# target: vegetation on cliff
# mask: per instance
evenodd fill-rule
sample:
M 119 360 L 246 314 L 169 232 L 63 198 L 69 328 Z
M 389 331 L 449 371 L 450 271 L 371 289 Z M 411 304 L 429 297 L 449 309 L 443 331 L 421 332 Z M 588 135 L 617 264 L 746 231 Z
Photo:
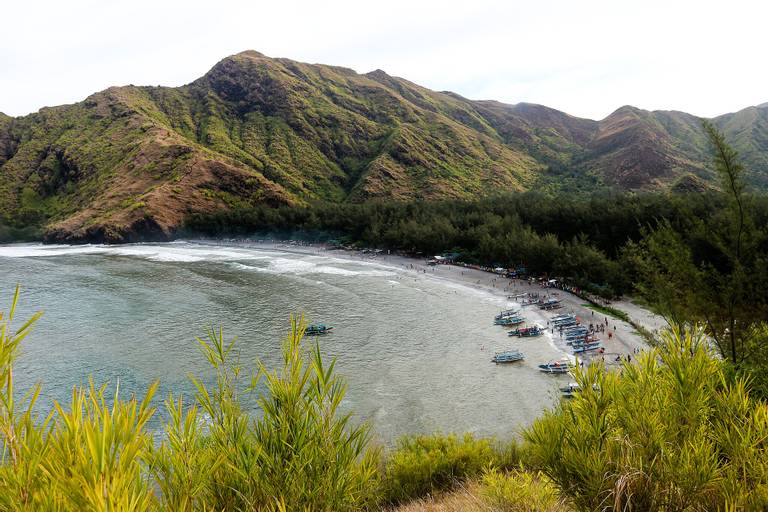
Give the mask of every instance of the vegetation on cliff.
M 200 79 L 181 87 L 115 87 L 94 94 L 81 103 L 44 109 L 19 119 L 0 115 L 0 216 L 33 217 L 46 229 L 46 240 L 117 242 L 170 237 L 188 215 L 260 205 L 297 205 L 316 201 L 357 202 L 373 198 L 402 201 L 446 199 L 471 200 L 498 193 L 535 189 L 545 192 L 615 190 L 692 192 L 716 186 L 715 171 L 708 166 L 707 137 L 696 117 L 679 112 L 650 112 L 623 106 L 602 121 L 580 119 L 541 105 L 472 101 L 452 93 L 432 91 L 379 70 L 362 75 L 345 68 L 269 58 L 251 50 L 225 58 Z M 749 164 L 748 182 L 766 188 L 768 108 L 761 105 L 712 120 L 731 139 Z

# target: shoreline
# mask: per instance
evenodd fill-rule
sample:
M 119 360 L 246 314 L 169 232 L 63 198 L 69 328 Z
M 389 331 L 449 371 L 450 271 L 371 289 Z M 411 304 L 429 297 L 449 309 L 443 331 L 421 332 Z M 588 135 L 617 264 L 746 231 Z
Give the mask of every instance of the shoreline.
M 617 355 L 625 359 L 649 347 L 646 340 L 631 323 L 594 311 L 587 300 L 565 290 L 547 287 L 526 280 L 506 278 L 492 272 L 446 263 L 430 266 L 424 259 L 395 254 L 355 251 L 338 248 L 331 248 L 322 244 L 303 244 L 284 242 L 251 241 L 246 243 L 268 248 L 318 256 L 331 256 L 352 261 L 361 261 L 381 264 L 418 275 L 431 277 L 491 294 L 507 301 L 509 308 L 518 303 L 509 296 L 521 293 L 537 293 L 542 296 L 548 295 L 560 299 L 563 307 L 549 313 L 532 307 L 523 307 L 521 314 L 528 317 L 537 316 L 530 323 L 539 323 L 546 327 L 549 318 L 557 314 L 572 313 L 585 325 L 607 323 L 606 331 L 597 335 L 605 349 L 604 354 L 589 353 L 578 358 L 586 362 L 603 359 L 607 367 L 618 366 Z M 666 326 L 664 319 L 626 298 L 611 302 L 610 306 L 629 315 L 630 321 L 653 333 Z M 548 330 L 552 343 L 571 358 L 571 351 L 558 334 Z M 612 334 L 609 340 L 609 330 Z
M 587 363 L 602 358 L 608 367 L 618 365 L 617 355 L 625 359 L 650 346 L 632 322 L 651 333 L 656 333 L 667 324 L 664 319 L 626 298 L 610 302 L 611 307 L 626 313 L 631 323 L 612 317 L 591 309 L 588 301 L 568 291 L 544 286 L 521 279 L 507 278 L 489 271 L 447 263 L 428 265 L 426 259 L 391 253 L 339 248 L 319 243 L 249 239 L 180 239 L 170 242 L 159 242 L 159 244 L 170 244 L 181 242 L 226 246 L 249 246 L 307 255 L 333 257 L 350 261 L 372 263 L 410 274 L 444 281 L 491 295 L 507 304 L 507 309 L 519 305 L 510 295 L 529 293 L 558 298 L 564 306 L 548 313 L 533 307 L 523 307 L 521 314 L 527 318 L 530 325 L 536 323 L 548 328 L 549 319 L 556 314 L 569 313 L 575 314 L 583 325 L 607 325 L 604 333 L 598 333 L 598 338 L 603 342 L 604 354 L 595 352 L 580 355 L 579 359 Z M 548 329 L 544 337 L 564 355 L 573 358 L 571 350 L 558 334 Z M 125 245 L 151 245 L 158 242 L 145 242 Z

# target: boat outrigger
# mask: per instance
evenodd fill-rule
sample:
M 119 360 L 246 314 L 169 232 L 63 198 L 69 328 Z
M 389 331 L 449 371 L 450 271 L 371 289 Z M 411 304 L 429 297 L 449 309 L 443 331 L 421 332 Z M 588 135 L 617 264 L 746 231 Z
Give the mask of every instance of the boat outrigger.
M 519 309 L 507 309 L 509 310 L 504 310 L 502 311 L 494 317 L 494 320 L 500 320 L 504 318 L 510 317 L 517 316 L 520 311 Z
M 491 361 L 497 364 L 510 363 L 522 360 L 524 359 L 524 355 L 518 350 L 515 349 L 501 352 L 495 354 Z
M 571 369 L 575 367 L 574 363 L 567 359 L 560 359 L 562 360 L 551 361 L 545 364 L 538 365 L 539 371 L 546 373 L 557 374 L 563 374 L 568 373 Z
M 508 332 L 508 336 L 527 337 L 535 337 L 539 336 L 543 334 L 544 329 L 537 325 L 535 326 L 515 329 Z
M 333 326 L 327 326 L 324 324 L 313 324 L 306 327 L 305 334 L 311 336 L 324 335 L 329 333 L 333 330 Z
M 512 326 L 521 324 L 525 322 L 524 318 L 520 316 L 508 316 L 510 317 L 505 317 L 494 320 L 494 324 L 497 325 L 508 326 Z
M 591 342 L 572 347 L 574 354 L 586 352 L 596 350 L 602 348 L 600 340 L 595 342 Z
M 549 310 L 556 309 L 562 307 L 560 299 L 550 298 L 539 303 L 538 307 L 543 310 Z

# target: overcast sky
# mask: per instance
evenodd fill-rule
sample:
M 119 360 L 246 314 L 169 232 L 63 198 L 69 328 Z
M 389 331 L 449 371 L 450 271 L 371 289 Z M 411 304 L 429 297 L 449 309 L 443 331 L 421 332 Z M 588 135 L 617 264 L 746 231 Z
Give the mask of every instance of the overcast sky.
M 544 104 L 579 116 L 600 119 L 625 103 L 648 109 L 675 109 L 709 117 L 768 101 L 767 31 L 768 1 L 592 1 L 586 0 L 472 1 L 290 1 L 103 0 L 7 1 L 2 7 L 0 30 L 0 111 L 13 115 L 29 114 L 42 107 L 75 102 L 111 85 L 181 85 L 196 79 L 225 56 L 252 48 L 269 56 L 345 66 L 364 73 L 379 68 L 435 90 L 452 90 L 469 98 Z

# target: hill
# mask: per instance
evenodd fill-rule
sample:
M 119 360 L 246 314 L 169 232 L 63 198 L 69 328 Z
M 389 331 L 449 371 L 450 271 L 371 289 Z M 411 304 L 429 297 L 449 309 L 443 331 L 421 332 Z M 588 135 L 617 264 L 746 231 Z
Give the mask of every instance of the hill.
M 0 117 L 0 218 L 47 219 L 46 240 L 115 242 L 168 237 L 189 214 L 252 204 L 286 205 L 318 201 L 359 201 L 371 198 L 402 200 L 477 197 L 496 192 L 541 188 L 548 190 L 610 188 L 634 190 L 697 189 L 711 182 L 708 152 L 698 118 L 679 112 L 650 112 L 624 106 L 602 121 L 584 120 L 541 105 L 472 101 L 450 92 L 435 92 L 378 70 L 363 75 L 345 68 L 270 58 L 251 50 L 223 59 L 201 78 L 183 87 L 114 87 L 95 94 L 80 103 L 44 109 L 21 118 Z M 752 170 L 751 181 L 764 188 L 768 182 L 768 108 L 752 107 L 714 119 L 743 153 Z

